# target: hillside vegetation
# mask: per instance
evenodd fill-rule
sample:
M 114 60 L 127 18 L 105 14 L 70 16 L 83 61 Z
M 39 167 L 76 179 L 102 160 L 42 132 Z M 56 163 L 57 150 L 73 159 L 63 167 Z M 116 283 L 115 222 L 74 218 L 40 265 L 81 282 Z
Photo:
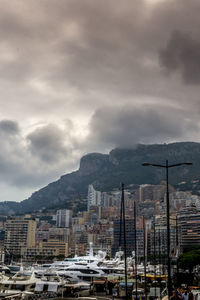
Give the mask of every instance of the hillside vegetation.
M 164 164 L 166 159 L 171 163 L 176 163 L 188 161 L 192 162 L 193 166 L 183 166 L 170 169 L 169 178 L 170 183 L 181 190 L 191 190 L 198 195 L 200 188 L 199 180 L 200 162 L 200 143 L 186 142 L 181 143 L 146 145 L 139 145 L 133 149 L 114 149 L 108 155 L 97 153 L 88 154 L 80 159 L 80 166 L 78 170 L 69 174 L 64 175 L 58 180 L 47 185 L 47 186 L 32 194 L 31 197 L 19 203 L 11 202 L 5 202 L 0 205 L 0 212 L 7 213 L 11 210 L 22 213 L 29 212 L 46 208 L 70 208 L 72 204 L 72 198 L 79 202 L 79 210 L 84 209 L 86 205 L 87 189 L 89 184 L 93 184 L 95 188 L 101 191 L 108 191 L 118 187 L 122 181 L 127 185 L 132 184 L 142 184 L 146 183 L 153 184 L 158 184 L 165 179 L 165 172 L 163 169 L 151 167 L 143 167 L 141 163 L 146 162 Z

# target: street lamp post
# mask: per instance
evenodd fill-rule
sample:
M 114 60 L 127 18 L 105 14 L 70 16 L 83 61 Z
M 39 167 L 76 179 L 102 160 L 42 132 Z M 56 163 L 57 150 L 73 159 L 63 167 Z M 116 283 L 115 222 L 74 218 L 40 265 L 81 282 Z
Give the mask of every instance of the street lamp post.
M 159 236 L 158 236 L 159 250 L 158 248 L 159 255 L 158 253 L 159 257 L 159 269 L 160 277 L 162 275 L 161 264 L 161 252 L 160 245 L 161 247 L 160 243 L 161 245 L 160 232 L 160 225 L 159 227 L 159 231 L 158 232 Z M 160 300 L 161 298 L 161 278 L 160 280 Z
M 123 236 L 124 242 L 123 240 L 124 248 L 124 257 L 125 275 L 125 290 L 126 300 L 128 299 L 128 295 L 127 278 L 127 255 L 126 232 L 126 218 L 125 211 L 124 194 L 124 183 L 122 183 L 121 186 L 122 193 L 121 194 L 121 217 L 123 218 Z M 121 242 L 121 222 L 122 220 L 120 220 L 120 244 Z
M 137 283 L 137 258 L 138 254 L 137 247 L 137 230 L 136 226 L 137 228 L 136 212 L 136 203 L 134 200 L 134 235 L 135 251 L 135 278 L 136 282 L 135 295 L 136 300 L 138 299 Z
M 146 255 L 146 225 L 144 215 L 143 218 L 143 248 L 144 264 L 144 286 L 145 300 L 147 300 L 147 290 L 146 275 L 146 260 L 147 262 Z
M 154 292 L 155 298 L 156 300 L 156 282 L 157 284 L 156 280 L 157 282 L 156 277 L 156 229 L 155 218 L 154 220 L 154 224 L 153 231 L 154 235 L 153 235 L 154 251 L 154 286 L 155 284 L 154 288 Z
M 192 165 L 192 163 L 190 162 L 186 162 L 174 164 L 169 165 L 168 162 L 168 160 L 167 159 L 165 165 L 148 163 L 146 162 L 141 165 L 146 166 L 151 166 L 156 167 L 165 168 L 166 172 L 166 203 L 167 221 L 167 254 L 168 272 L 168 299 L 170 298 L 172 286 L 171 275 L 171 269 L 170 250 L 170 213 L 169 196 L 169 192 L 168 173 L 168 169 L 171 168 L 180 166 L 185 165 Z

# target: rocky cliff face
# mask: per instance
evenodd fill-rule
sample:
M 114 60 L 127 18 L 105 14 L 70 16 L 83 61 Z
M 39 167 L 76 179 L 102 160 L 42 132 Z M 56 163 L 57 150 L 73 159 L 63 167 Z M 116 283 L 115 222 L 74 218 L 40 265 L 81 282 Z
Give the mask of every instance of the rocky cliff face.
M 51 183 L 37 192 L 33 193 L 31 197 L 19 203 L 6 203 L 6 211 L 13 210 L 23 212 L 31 212 L 43 208 L 70 208 L 72 203 L 72 198 L 78 200 L 78 206 L 81 210 L 86 207 L 86 198 L 88 185 L 93 184 L 99 191 L 108 191 L 119 186 L 121 181 L 127 185 L 132 183 L 137 184 L 145 184 L 143 183 L 158 184 L 165 178 L 165 172 L 161 169 L 150 167 L 146 168 L 142 167 L 142 162 L 149 162 L 163 164 L 167 158 L 170 163 L 181 162 L 189 160 L 193 162 L 193 166 L 185 166 L 174 168 L 170 171 L 169 177 L 171 185 L 176 185 L 181 182 L 186 182 L 187 184 L 181 186 L 181 190 L 190 189 L 197 193 L 200 191 L 199 177 L 200 163 L 200 143 L 187 143 L 178 143 L 158 145 L 139 145 L 133 149 L 115 149 L 111 151 L 109 155 L 94 153 L 86 155 L 81 159 L 79 170 L 62 176 L 58 181 Z M 0 213 L 2 209 L 5 213 L 5 205 L 3 202 L 0 206 Z
M 106 167 L 108 163 L 109 159 L 109 156 L 107 155 L 97 153 L 94 153 L 86 155 L 80 159 L 80 166 L 79 171 L 78 171 L 80 176 L 86 176 L 100 171 Z

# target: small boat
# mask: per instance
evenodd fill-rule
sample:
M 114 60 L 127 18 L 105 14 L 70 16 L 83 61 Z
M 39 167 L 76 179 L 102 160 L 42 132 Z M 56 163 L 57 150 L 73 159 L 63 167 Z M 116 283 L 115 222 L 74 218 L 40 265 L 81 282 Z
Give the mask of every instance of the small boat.
M 76 283 L 69 282 L 71 283 L 66 283 L 64 286 L 64 295 L 66 296 L 77 297 L 75 298 L 82 297 L 89 297 L 92 292 L 92 284 L 87 282 L 74 282 Z
M 20 269 L 21 265 L 19 264 L 12 264 L 7 266 L 9 269 L 11 274 L 13 274 L 13 275 L 20 271 Z

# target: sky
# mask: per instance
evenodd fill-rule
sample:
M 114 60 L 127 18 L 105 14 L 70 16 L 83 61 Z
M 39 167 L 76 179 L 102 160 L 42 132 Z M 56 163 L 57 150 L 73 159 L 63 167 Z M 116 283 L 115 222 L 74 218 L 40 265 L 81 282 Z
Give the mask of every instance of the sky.
M 94 152 L 108 153 L 114 147 L 134 147 L 139 143 L 166 143 L 178 141 L 200 141 L 199 97 L 200 93 L 200 0 L 194 0 L 39 0 L 0 0 L 0 180 L 0 201 L 20 201 L 28 197 L 35 191 L 51 182 L 56 180 L 62 175 L 77 169 L 79 165 L 80 157 L 87 153 Z

